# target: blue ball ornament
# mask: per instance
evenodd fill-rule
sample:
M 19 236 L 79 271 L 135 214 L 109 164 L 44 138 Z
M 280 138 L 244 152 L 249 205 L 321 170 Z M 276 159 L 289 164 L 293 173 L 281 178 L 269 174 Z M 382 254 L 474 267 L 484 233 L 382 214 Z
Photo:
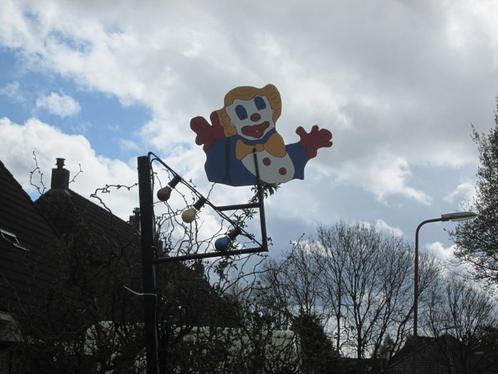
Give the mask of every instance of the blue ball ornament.
M 232 238 L 231 240 L 228 236 L 224 236 L 220 238 L 218 238 L 215 242 L 215 249 L 222 252 L 227 251 L 232 243 Z

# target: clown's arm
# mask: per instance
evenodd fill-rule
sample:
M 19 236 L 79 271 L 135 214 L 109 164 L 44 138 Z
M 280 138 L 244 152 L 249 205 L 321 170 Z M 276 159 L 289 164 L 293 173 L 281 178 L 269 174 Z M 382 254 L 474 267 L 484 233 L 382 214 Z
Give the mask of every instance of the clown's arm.
M 332 140 L 332 135 L 330 131 L 326 129 L 319 129 L 318 126 L 313 126 L 312 130 L 308 133 L 301 127 L 297 128 L 296 132 L 300 137 L 300 141 L 286 146 L 286 150 L 292 160 L 295 170 L 294 178 L 299 179 L 304 179 L 304 169 L 308 161 L 312 158 L 316 157 L 318 148 L 329 147 L 332 145 L 331 138 Z
M 191 119 L 190 126 L 193 131 L 197 134 L 196 139 L 196 144 L 203 145 L 203 149 L 206 153 L 218 140 L 225 138 L 223 127 L 220 125 L 219 118 L 215 110 L 214 112 L 211 113 L 210 117 L 212 125 L 203 117 L 199 116 Z
M 301 138 L 299 143 L 305 150 L 307 154 L 310 159 L 316 157 L 318 148 L 331 147 L 332 145 L 332 134 L 329 130 L 325 129 L 321 129 L 316 125 L 314 125 L 309 133 L 306 132 L 303 127 L 297 127 L 296 132 Z

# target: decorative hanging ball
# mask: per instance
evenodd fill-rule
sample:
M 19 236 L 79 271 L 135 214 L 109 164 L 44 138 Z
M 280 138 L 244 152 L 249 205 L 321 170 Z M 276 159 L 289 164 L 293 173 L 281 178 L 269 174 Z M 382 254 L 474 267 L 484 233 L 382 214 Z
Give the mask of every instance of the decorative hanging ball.
M 228 236 L 224 236 L 219 238 L 215 241 L 215 248 L 218 252 L 219 251 L 223 252 L 228 250 L 232 243 L 232 238 L 231 240 Z
M 168 186 L 162 188 L 157 191 L 157 198 L 161 201 L 166 201 L 170 198 L 172 189 Z
M 195 208 L 191 207 L 186 209 L 182 212 L 182 213 L 181 217 L 184 223 L 190 223 L 194 221 L 196 217 L 197 210 Z

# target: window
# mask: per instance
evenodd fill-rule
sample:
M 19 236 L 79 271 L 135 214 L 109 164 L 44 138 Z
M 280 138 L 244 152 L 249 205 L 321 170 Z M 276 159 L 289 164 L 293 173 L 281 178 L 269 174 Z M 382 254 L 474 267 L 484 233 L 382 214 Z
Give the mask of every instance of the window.
M 24 251 L 29 251 L 26 247 L 22 246 L 19 240 L 16 235 L 4 229 L 0 229 L 0 237 L 5 240 L 9 242 L 15 247 Z

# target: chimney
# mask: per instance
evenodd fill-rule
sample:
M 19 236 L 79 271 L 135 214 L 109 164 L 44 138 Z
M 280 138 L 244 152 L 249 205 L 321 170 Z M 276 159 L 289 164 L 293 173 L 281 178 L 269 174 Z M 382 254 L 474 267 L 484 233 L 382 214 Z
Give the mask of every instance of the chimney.
M 56 158 L 56 164 L 57 168 L 53 168 L 52 170 L 51 185 L 51 189 L 61 189 L 68 190 L 69 186 L 69 180 L 70 172 L 64 168 L 64 164 L 65 158 Z
M 128 222 L 136 231 L 140 232 L 140 209 L 138 208 L 134 208 L 133 210 L 133 214 L 129 216 L 129 220 Z

